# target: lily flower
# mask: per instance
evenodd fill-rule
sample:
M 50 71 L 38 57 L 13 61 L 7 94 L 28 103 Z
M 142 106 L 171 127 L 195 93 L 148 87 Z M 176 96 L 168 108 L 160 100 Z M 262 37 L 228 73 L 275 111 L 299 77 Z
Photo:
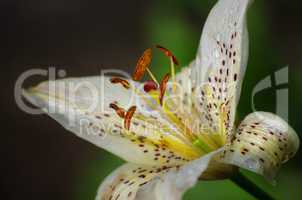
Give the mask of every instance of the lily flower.
M 103 181 L 98 190 L 96 200 L 137 199 L 161 199 L 168 200 L 181 199 L 183 193 L 199 180 L 208 180 L 229 178 L 241 168 L 252 171 L 272 180 L 280 166 L 293 156 L 299 148 L 299 138 L 293 129 L 281 118 L 271 113 L 263 112 L 256 112 L 249 114 L 239 125 L 235 124 L 235 113 L 240 94 L 241 86 L 247 64 L 248 52 L 248 36 L 246 22 L 246 12 L 252 0 L 219 0 L 210 13 L 204 27 L 196 59 L 176 75 L 173 67 L 179 64 L 176 58 L 169 50 L 161 46 L 157 46 L 171 61 L 171 70 L 161 81 L 157 81 L 150 68 L 152 49 L 147 49 L 139 60 L 132 79 L 125 79 L 118 77 L 101 76 L 64 79 L 44 82 L 35 87 L 24 91 L 24 96 L 33 104 L 39 107 L 68 130 L 80 137 L 124 159 L 127 163 L 117 169 Z M 148 73 L 151 79 L 146 82 L 139 83 L 144 73 Z M 72 90 L 67 85 L 74 85 L 77 89 Z M 89 86 L 96 88 L 96 90 L 88 90 Z

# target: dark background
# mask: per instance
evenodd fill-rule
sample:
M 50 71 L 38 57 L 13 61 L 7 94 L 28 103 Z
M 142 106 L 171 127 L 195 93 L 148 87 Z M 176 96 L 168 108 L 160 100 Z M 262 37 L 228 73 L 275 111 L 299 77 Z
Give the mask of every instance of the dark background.
M 203 24 L 209 11 L 216 1 L 188 0 L 163 1 L 158 0 L 148 1 L 129 0 L 125 1 L 77 0 L 29 0 L 25 1 L 9 0 L 0 0 L 1 94 L 1 165 L 1 199 L 93 199 L 96 190 L 102 179 L 123 162 L 108 153 L 68 133 L 54 121 L 45 115 L 34 116 L 24 113 L 16 106 L 13 95 L 15 82 L 22 72 L 35 67 L 46 69 L 50 65 L 54 65 L 59 69 L 65 69 L 68 76 L 85 76 L 99 74 L 100 69 L 115 68 L 131 71 L 142 51 L 154 43 L 158 43 L 170 48 L 184 65 L 194 58 Z M 289 65 L 290 123 L 300 135 L 302 130 L 301 115 L 302 97 L 301 92 L 302 76 L 302 18 L 300 1 L 256 0 L 249 12 L 249 23 L 251 50 L 249 63 L 238 113 L 241 119 L 251 110 L 249 101 L 252 88 L 261 80 L 281 67 Z M 302 155 L 299 151 L 296 157 L 283 167 L 278 178 L 278 184 L 275 188 L 264 182 L 261 177 L 249 176 L 281 200 L 289 195 L 291 199 L 301 199 L 302 176 L 301 167 Z M 201 183 L 186 194 L 185 199 L 217 199 L 226 198 L 251 199 L 251 197 L 227 181 L 215 181 L 208 183 Z M 264 110 L 274 111 L 274 101 L 270 94 L 263 94 L 258 106 Z M 34 77 L 26 82 L 27 87 L 43 80 L 43 77 Z M 164 61 L 155 58 L 155 65 L 161 66 Z M 156 69 L 158 76 L 163 73 L 162 66 Z

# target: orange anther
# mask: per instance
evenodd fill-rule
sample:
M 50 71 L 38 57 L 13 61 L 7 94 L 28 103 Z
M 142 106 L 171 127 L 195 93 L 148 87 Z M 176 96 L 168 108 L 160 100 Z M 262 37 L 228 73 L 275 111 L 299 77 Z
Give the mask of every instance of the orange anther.
M 119 117 L 124 118 L 125 116 L 125 110 L 122 108 L 121 108 L 115 104 L 113 103 L 111 103 L 110 106 L 110 108 L 114 109 Z
M 156 45 L 156 49 L 157 48 L 164 53 L 164 55 L 170 58 L 172 58 L 173 63 L 178 66 L 179 64 L 178 60 L 176 58 L 172 53 L 171 51 L 166 48 L 159 45 Z
M 128 110 L 125 116 L 124 124 L 124 128 L 128 130 L 130 129 L 130 126 L 131 120 L 136 110 L 136 106 L 131 106 Z
M 142 78 L 146 70 L 150 65 L 152 57 L 152 51 L 149 47 L 149 49 L 146 49 L 143 54 L 139 59 L 136 66 L 135 70 L 133 74 L 133 80 L 138 81 Z
M 167 83 L 170 77 L 170 75 L 168 72 L 161 81 L 160 86 L 160 97 L 159 95 L 160 104 L 163 105 L 163 100 L 167 85 Z
M 124 79 L 116 77 L 114 77 L 110 79 L 111 83 L 116 84 L 121 83 L 124 88 L 129 89 L 130 87 L 130 85 L 128 81 Z

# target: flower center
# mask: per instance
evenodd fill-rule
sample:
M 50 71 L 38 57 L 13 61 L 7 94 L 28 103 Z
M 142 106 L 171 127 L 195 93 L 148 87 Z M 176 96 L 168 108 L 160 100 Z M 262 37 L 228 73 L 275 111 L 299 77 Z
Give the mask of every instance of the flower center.
M 222 144 L 218 141 L 221 141 L 219 134 L 213 134 L 209 131 L 205 130 L 198 130 L 194 128 L 195 124 L 199 120 L 197 111 L 191 104 L 190 108 L 190 112 L 187 107 L 185 112 L 178 112 L 174 110 L 176 108 L 189 106 L 181 101 L 177 101 L 177 92 L 185 90 L 187 88 L 178 88 L 179 84 L 176 83 L 175 68 L 179 64 L 175 56 L 167 48 L 157 45 L 156 48 L 163 52 L 165 56 L 169 58 L 170 62 L 170 72 L 165 75 L 159 82 L 150 70 L 150 66 L 152 58 L 152 51 L 150 48 L 144 51 L 137 63 L 132 77 L 134 81 L 139 81 L 143 78 L 144 74 L 148 75 L 150 79 L 143 83 L 143 88 L 138 88 L 135 84 L 131 84 L 126 80 L 114 77 L 110 80 L 114 84 L 121 84 L 125 89 L 130 89 L 143 99 L 151 110 L 155 110 L 160 113 L 160 115 L 171 123 L 181 134 L 182 139 L 187 143 L 197 149 L 198 152 L 207 153 L 219 148 Z M 117 114 L 124 119 L 124 128 L 129 130 L 132 118 L 140 119 L 144 119 L 146 118 L 139 113 L 135 114 L 136 108 L 135 106 L 130 107 L 127 112 L 124 109 L 120 108 L 116 105 L 111 104 L 110 107 L 115 110 Z M 169 130 L 169 134 L 174 134 L 173 131 Z M 172 81 L 168 82 L 171 76 Z

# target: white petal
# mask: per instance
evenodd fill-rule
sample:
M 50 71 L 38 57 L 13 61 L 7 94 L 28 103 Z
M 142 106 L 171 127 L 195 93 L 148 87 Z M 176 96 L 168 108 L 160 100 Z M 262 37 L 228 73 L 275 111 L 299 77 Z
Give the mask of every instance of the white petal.
M 126 164 L 116 170 L 109 176 L 105 180 L 100 186 L 96 200 L 105 200 L 118 198 L 116 199 L 155 200 L 176 200 L 181 199 L 183 193 L 197 182 L 202 173 L 206 171 L 211 160 L 211 158 L 221 152 L 222 148 L 218 150 L 210 153 L 181 167 L 177 167 L 164 169 L 163 168 L 159 171 L 155 168 L 130 164 Z M 143 174 L 143 178 L 139 176 Z
M 246 12 L 251 0 L 219 0 L 210 13 L 204 27 L 196 60 L 193 63 L 192 74 L 192 78 L 195 83 L 196 88 L 195 93 L 195 107 L 199 110 L 201 119 L 204 123 L 209 125 L 213 132 L 219 132 L 223 134 L 228 134 L 232 132 L 230 129 L 233 125 L 236 106 L 240 96 L 241 83 L 245 72 L 248 55 L 248 35 L 246 25 Z
M 247 9 L 252 0 L 219 0 L 210 13 L 207 19 L 203 29 L 196 61 L 197 79 L 201 84 L 207 81 L 209 73 L 218 72 L 218 69 L 222 67 L 222 61 L 225 60 L 225 67 L 231 68 L 230 74 L 237 73 L 239 79 L 243 78 L 244 72 L 246 67 L 248 54 L 248 39 L 246 23 L 246 15 Z M 226 50 L 233 53 L 236 52 L 236 55 L 229 57 L 229 54 L 226 54 Z M 237 61 L 234 65 L 233 63 L 233 58 Z M 223 54 L 221 51 L 223 48 Z
M 24 96 L 35 105 L 41 108 L 64 127 L 74 133 L 78 136 L 96 145 L 109 151 L 130 162 L 142 164 L 155 165 L 155 164 L 164 165 L 180 164 L 199 156 L 197 151 L 177 137 L 171 133 L 167 122 L 161 119 L 160 115 L 148 112 L 144 109 L 148 106 L 142 100 L 140 96 L 128 89 L 128 90 L 118 84 L 112 84 L 109 77 L 88 77 L 84 78 L 74 78 L 45 82 L 30 90 L 24 92 Z M 109 107 L 109 103 L 115 103 L 126 110 L 133 105 L 138 106 L 137 110 L 131 121 L 130 131 L 127 131 L 124 127 L 124 120 L 117 115 L 113 109 Z
M 233 164 L 265 176 L 267 179 L 272 180 L 282 163 L 284 163 L 296 153 L 299 147 L 299 139 L 295 131 L 281 118 L 273 114 L 265 112 L 256 112 L 247 116 L 242 122 L 238 129 L 234 139 L 233 139 L 232 143 L 226 146 L 226 151 L 223 159 L 225 163 Z
M 163 175 L 160 179 L 155 180 L 148 186 L 139 191 L 137 200 L 147 200 L 151 199 L 158 200 L 178 200 L 182 198 L 183 193 L 196 184 L 198 180 L 208 168 L 210 164 L 212 159 L 222 151 L 222 148 L 212 152 L 204 156 L 185 165 L 178 170 L 171 170 L 167 173 Z M 148 196 L 148 199 L 145 198 Z
M 95 199 L 98 200 L 126 199 L 130 200 L 135 199 L 137 191 L 145 185 L 149 183 L 154 177 L 159 176 L 163 173 L 162 168 L 154 167 L 150 166 L 140 165 L 129 163 L 123 165 L 110 174 L 102 183 L 99 188 Z

